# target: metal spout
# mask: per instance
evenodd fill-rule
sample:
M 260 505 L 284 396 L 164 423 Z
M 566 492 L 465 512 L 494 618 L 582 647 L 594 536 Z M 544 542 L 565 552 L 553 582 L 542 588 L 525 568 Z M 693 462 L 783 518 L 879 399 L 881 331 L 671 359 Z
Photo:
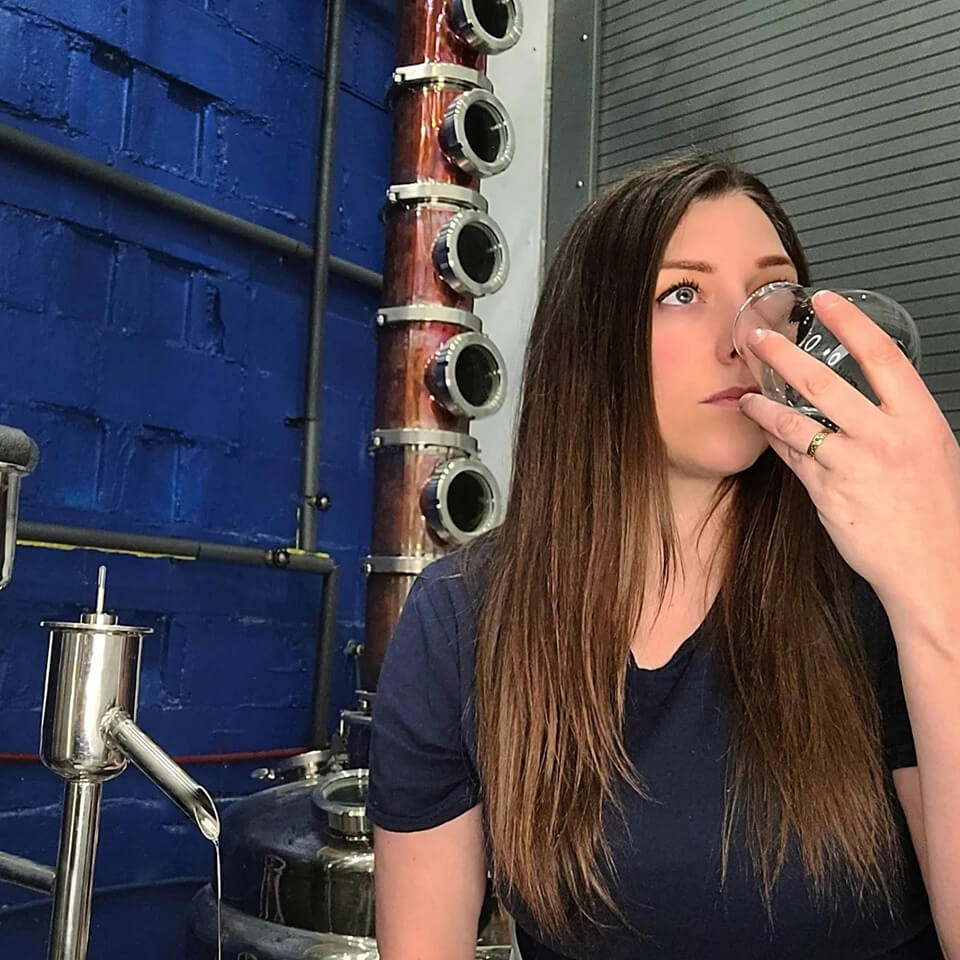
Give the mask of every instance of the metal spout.
M 21 478 L 30 474 L 36 468 L 39 457 L 39 450 L 36 443 L 22 431 L 12 427 L 0 425 L 0 589 L 6 587 L 12 575 L 17 532 L 20 484 Z
M 20 473 L 4 464 L 0 466 L 0 589 L 6 588 L 12 576 L 16 541 L 20 483 Z
M 125 711 L 115 708 L 105 714 L 101 726 L 104 736 L 110 740 L 190 818 L 209 841 L 217 842 L 220 834 L 220 821 L 214 801 L 206 789 L 194 780 L 164 751 L 142 731 Z

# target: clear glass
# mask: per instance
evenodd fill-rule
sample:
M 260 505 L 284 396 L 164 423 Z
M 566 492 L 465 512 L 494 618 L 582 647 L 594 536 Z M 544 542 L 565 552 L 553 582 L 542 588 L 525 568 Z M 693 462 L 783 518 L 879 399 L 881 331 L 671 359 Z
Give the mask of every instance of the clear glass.
M 734 321 L 733 340 L 736 351 L 744 360 L 765 395 L 771 399 L 792 407 L 834 430 L 838 427 L 747 347 L 747 337 L 754 328 L 771 329 L 783 335 L 806 352 L 823 362 L 875 404 L 879 404 L 879 400 L 853 356 L 816 314 L 812 301 L 813 294 L 823 287 L 805 287 L 785 282 L 775 282 L 759 288 L 742 305 Z M 913 318 L 900 304 L 883 294 L 866 290 L 834 290 L 838 294 L 854 304 L 891 337 L 916 368 L 921 356 L 920 336 Z

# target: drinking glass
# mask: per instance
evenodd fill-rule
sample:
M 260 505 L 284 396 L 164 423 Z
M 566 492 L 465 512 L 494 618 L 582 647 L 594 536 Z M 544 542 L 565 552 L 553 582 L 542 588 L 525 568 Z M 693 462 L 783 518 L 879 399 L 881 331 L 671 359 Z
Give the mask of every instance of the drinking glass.
M 880 402 L 860 367 L 847 349 L 816 313 L 812 300 L 814 293 L 823 288 L 805 287 L 786 282 L 776 282 L 765 285 L 752 293 L 740 308 L 734 321 L 733 340 L 736 351 L 743 358 L 765 396 L 798 410 L 833 430 L 838 429 L 836 425 L 746 346 L 750 330 L 760 327 L 776 331 L 825 364 L 874 403 Z M 903 306 L 885 295 L 870 290 L 835 290 L 837 294 L 854 304 L 890 336 L 915 367 L 919 365 L 921 353 L 920 338 L 915 322 Z

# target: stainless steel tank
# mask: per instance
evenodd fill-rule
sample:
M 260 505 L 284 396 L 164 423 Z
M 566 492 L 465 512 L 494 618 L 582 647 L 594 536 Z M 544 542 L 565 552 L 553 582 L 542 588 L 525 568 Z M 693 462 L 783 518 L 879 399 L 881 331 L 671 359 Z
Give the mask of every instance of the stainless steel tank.
M 376 958 L 372 828 L 365 815 L 367 770 L 343 768 L 347 755 L 312 751 L 299 765 L 296 757 L 277 765 L 266 777 L 261 770 L 254 774 L 278 784 L 233 803 L 222 816 L 223 898 L 223 957 L 227 960 L 291 960 L 295 958 L 341 958 L 345 960 L 370 960 Z M 489 886 L 479 923 L 476 956 L 499 960 L 509 960 L 509 920 Z M 216 909 L 212 888 L 207 886 L 195 897 L 190 910 L 190 960 L 213 960 L 216 956 Z

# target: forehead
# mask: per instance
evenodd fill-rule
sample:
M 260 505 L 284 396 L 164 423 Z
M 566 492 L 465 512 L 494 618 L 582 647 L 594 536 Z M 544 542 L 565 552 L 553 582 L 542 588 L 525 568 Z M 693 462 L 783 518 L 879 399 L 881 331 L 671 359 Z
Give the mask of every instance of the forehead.
M 773 224 L 762 209 L 750 198 L 742 194 L 731 194 L 715 198 L 694 200 L 688 207 L 668 243 L 664 259 L 699 259 L 720 262 L 743 259 L 754 259 L 763 255 L 786 252 Z

